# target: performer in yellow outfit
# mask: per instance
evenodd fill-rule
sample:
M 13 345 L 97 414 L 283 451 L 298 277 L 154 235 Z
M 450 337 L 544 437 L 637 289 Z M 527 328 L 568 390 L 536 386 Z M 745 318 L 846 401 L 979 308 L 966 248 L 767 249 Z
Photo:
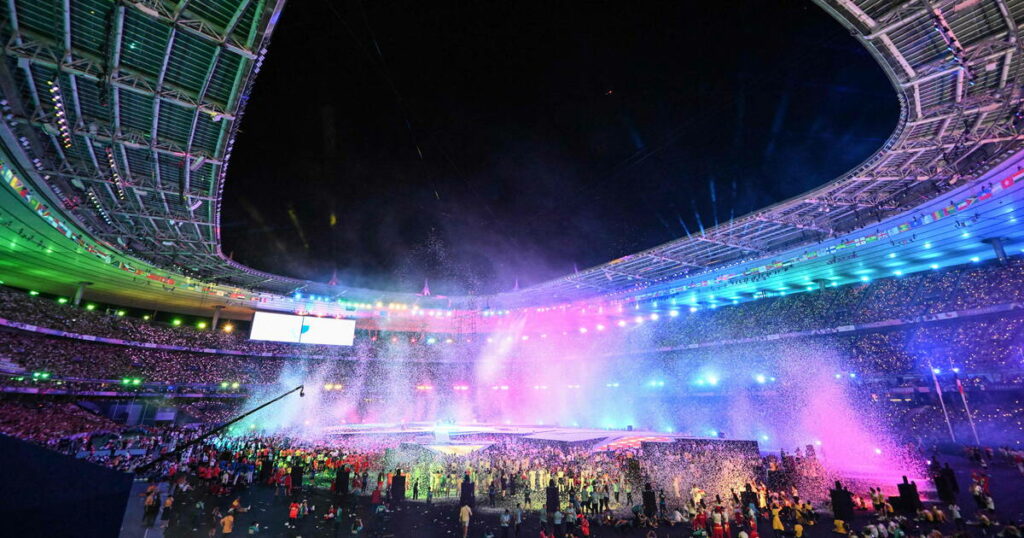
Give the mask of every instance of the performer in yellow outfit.
M 777 504 L 773 504 L 771 509 L 772 519 L 772 529 L 778 534 L 785 530 L 780 515 L 781 509 Z

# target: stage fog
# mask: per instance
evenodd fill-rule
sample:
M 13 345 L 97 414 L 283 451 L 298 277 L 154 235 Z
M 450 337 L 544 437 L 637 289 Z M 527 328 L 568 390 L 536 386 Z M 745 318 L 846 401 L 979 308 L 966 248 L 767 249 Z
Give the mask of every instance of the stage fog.
M 665 326 L 651 322 L 623 327 L 574 328 L 550 333 L 525 332 L 514 323 L 502 331 L 470 337 L 425 335 L 417 340 L 382 337 L 361 348 L 357 361 L 328 361 L 310 358 L 285 368 L 277 386 L 251 398 L 250 406 L 303 383 L 306 397 L 292 397 L 252 417 L 239 430 L 284 430 L 306 437 L 322 437 L 326 429 L 340 425 L 434 423 L 521 425 L 649 431 L 758 441 L 763 450 L 792 450 L 810 445 L 827 460 L 870 473 L 887 469 L 895 475 L 908 467 L 882 422 L 876 419 L 870 400 L 853 398 L 852 384 L 858 382 L 855 360 L 836 349 L 810 341 L 753 343 L 665 351 Z

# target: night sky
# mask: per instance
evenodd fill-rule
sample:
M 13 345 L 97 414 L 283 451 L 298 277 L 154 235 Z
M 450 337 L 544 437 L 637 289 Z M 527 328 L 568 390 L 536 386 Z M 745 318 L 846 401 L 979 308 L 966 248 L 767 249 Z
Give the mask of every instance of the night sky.
M 895 92 L 867 51 L 821 9 L 806 1 L 673 2 L 428 2 L 304 0 L 287 4 L 252 94 L 229 170 L 222 215 L 224 250 L 238 261 L 263 270 L 325 282 L 337 271 L 337 283 L 415 292 L 429 279 L 433 294 L 491 293 L 533 284 L 684 236 L 797 194 L 842 174 L 875 151 L 894 129 L 899 107 Z

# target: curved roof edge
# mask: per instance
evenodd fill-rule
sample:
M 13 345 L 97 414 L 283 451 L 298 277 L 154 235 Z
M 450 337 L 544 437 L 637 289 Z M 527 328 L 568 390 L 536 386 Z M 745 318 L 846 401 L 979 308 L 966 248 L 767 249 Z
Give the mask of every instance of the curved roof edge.
M 820 187 L 714 228 L 512 293 L 480 297 L 427 298 L 414 294 L 332 285 L 270 274 L 233 261 L 221 250 L 220 210 L 228 163 L 241 118 L 285 0 L 194 0 L 177 4 L 159 0 L 125 0 L 101 14 L 75 2 L 53 10 L 44 1 L 14 0 L 0 7 L 9 23 L 0 32 L 6 44 L 2 77 L 9 140 L 18 140 L 30 180 L 72 221 L 105 246 L 121 254 L 213 286 L 259 291 L 281 296 L 303 293 L 331 300 L 431 302 L 457 308 L 514 307 L 635 293 L 665 282 L 683 282 L 715 270 L 839 236 L 875 224 L 974 181 L 1022 147 L 1020 108 L 1021 46 L 1016 20 L 1024 15 L 1024 0 L 964 3 L 911 0 L 896 4 L 878 0 L 814 0 L 860 40 L 888 75 L 901 105 L 897 127 L 882 147 L 854 169 Z M 99 36 L 89 28 L 110 20 L 115 31 Z

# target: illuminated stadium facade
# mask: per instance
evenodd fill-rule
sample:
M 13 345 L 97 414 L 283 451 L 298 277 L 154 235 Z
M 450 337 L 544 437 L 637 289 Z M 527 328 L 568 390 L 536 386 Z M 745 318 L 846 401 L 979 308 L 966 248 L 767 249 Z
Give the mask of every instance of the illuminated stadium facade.
M 493 296 L 444 298 L 308 282 L 262 272 L 234 262 L 222 252 L 219 233 L 221 196 L 236 133 L 285 0 L 73 2 L 12 0 L 2 5 L 3 80 L 3 187 L 0 199 L 0 273 L 6 284 L 69 296 L 85 281 L 90 299 L 207 316 L 220 305 L 226 318 L 248 318 L 253 310 L 277 310 L 356 318 L 361 328 L 442 332 L 486 332 L 526 312 L 590 310 L 612 318 L 626 306 L 646 312 L 708 307 L 992 258 L 1000 251 L 1017 254 L 1024 232 L 1015 224 L 1024 186 L 1017 162 L 1022 158 L 1021 53 L 1016 19 L 1024 16 L 1024 1 L 952 2 L 905 2 L 816 0 L 862 43 L 890 78 L 902 108 L 897 128 L 881 148 L 860 166 L 810 192 L 696 234 L 523 290 Z

